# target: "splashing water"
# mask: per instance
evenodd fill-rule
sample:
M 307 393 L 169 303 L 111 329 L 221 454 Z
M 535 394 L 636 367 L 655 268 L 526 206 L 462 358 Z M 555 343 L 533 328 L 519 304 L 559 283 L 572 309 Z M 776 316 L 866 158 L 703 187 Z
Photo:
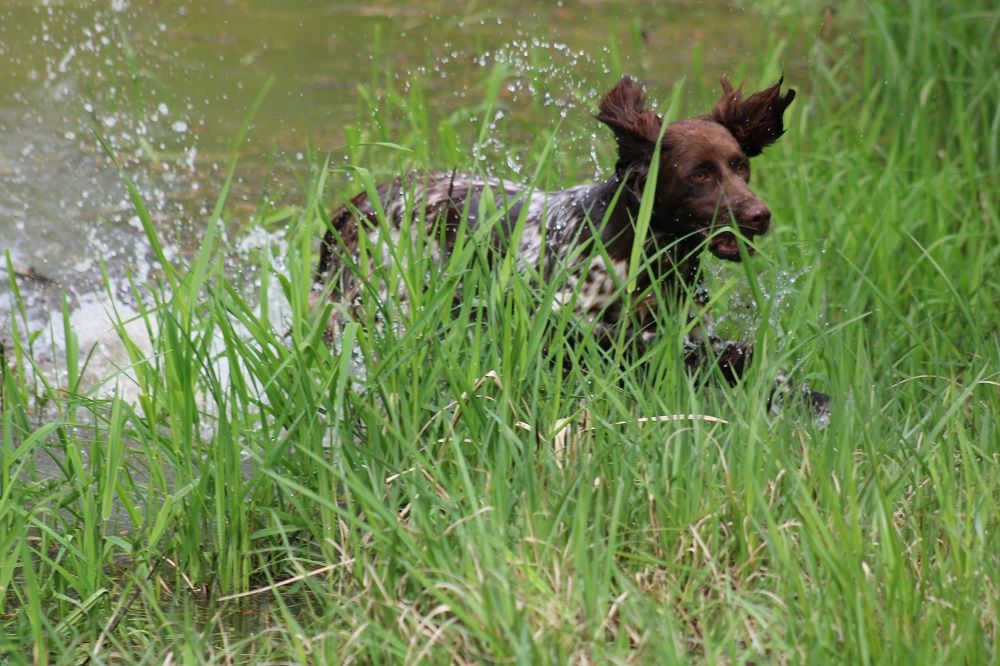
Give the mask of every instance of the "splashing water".
M 717 326 L 724 329 L 727 337 L 733 337 L 743 342 L 751 342 L 761 323 L 762 312 L 755 300 L 747 278 L 744 274 L 740 274 L 725 307 L 720 308 L 715 318 Z M 756 275 L 763 297 L 767 300 L 768 326 L 778 334 L 779 340 L 786 340 L 782 324 L 794 303 L 794 298 L 797 294 L 796 282 L 810 269 L 803 268 L 796 272 L 782 270 L 761 272 Z M 731 275 L 730 271 L 739 270 L 713 261 L 708 270 L 710 280 L 717 282 L 725 281 Z

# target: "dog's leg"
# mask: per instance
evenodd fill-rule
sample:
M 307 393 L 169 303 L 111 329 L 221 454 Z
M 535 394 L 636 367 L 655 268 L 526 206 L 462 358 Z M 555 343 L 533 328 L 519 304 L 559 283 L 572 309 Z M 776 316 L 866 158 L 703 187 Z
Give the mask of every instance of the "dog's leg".
M 685 362 L 688 371 L 692 373 L 704 368 L 713 362 L 727 382 L 735 385 L 750 366 L 753 356 L 753 349 L 751 345 L 734 341 L 721 339 L 711 334 L 707 338 L 699 339 L 690 335 L 685 342 L 686 351 Z M 821 416 L 829 415 L 831 401 L 828 395 L 811 390 L 807 385 L 798 386 L 784 370 L 779 370 L 769 392 L 767 406 L 769 412 L 776 413 L 795 396 L 802 400 L 814 415 Z
M 827 417 L 831 410 L 831 398 L 825 394 L 811 390 L 806 384 L 798 388 L 794 381 L 784 370 L 779 370 L 772 386 L 768 401 L 767 408 L 770 413 L 779 413 L 783 406 L 791 399 L 797 398 L 803 400 L 816 417 Z
M 689 372 L 693 373 L 711 366 L 716 366 L 729 384 L 737 383 L 751 363 L 752 359 L 752 345 L 718 338 L 713 335 L 704 340 L 695 335 L 689 335 L 684 341 L 685 353 L 685 365 Z

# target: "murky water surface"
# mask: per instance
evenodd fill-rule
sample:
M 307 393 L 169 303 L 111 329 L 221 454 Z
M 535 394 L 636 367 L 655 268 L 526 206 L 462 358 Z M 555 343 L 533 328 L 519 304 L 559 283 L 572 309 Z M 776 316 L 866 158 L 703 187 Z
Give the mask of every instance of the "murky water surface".
M 244 231 L 265 187 L 301 204 L 295 177 L 308 142 L 341 160 L 345 125 L 356 121 L 358 88 L 387 73 L 401 87 L 415 77 L 428 89 L 432 117 L 478 101 L 484 70 L 500 59 L 511 63 L 512 81 L 506 92 L 510 119 L 530 128 L 531 97 L 585 118 L 597 94 L 624 70 L 642 78 L 664 96 L 670 83 L 698 67 L 708 78 L 726 71 L 739 74 L 739 63 L 757 57 L 759 17 L 719 1 L 637 3 L 619 0 L 574 2 L 434 3 L 424 1 L 318 2 L 311 0 L 232 0 L 215 2 L 132 0 L 83 1 L 5 0 L 0 6 L 0 252 L 8 252 L 27 307 L 28 328 L 49 329 L 61 293 L 67 293 L 83 351 L 98 344 L 97 364 L 115 365 L 114 338 L 106 314 L 113 296 L 128 317 L 127 275 L 142 281 L 155 273 L 155 264 L 118 170 L 98 144 L 97 133 L 106 140 L 140 188 L 172 260 L 190 257 L 221 182 L 227 151 L 262 83 L 272 74 L 276 81 L 240 153 L 239 176 L 225 216 L 234 253 L 233 270 L 239 271 L 240 253 L 281 237 Z M 0 331 L 8 336 L 15 308 L 4 261 L 0 271 Z M 102 282 L 101 264 L 108 268 L 111 297 Z

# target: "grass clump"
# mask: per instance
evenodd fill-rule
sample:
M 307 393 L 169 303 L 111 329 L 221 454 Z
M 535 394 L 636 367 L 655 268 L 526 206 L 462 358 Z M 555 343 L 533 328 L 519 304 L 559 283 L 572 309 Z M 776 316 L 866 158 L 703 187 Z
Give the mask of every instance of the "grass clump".
M 326 313 L 308 308 L 314 235 L 327 221 L 327 170 L 318 170 L 288 231 L 287 257 L 263 254 L 259 292 L 249 296 L 229 282 L 219 260 L 217 228 L 225 189 L 200 252 L 188 269 L 166 268 L 162 285 L 135 285 L 136 321 L 119 321 L 137 399 L 99 398 L 79 389 L 88 358 L 64 317 L 66 387 L 50 382 L 34 360 L 31 331 L 18 326 L 3 358 L 0 469 L 0 650 L 41 662 L 144 660 L 156 654 L 189 661 L 270 660 L 334 663 L 345 661 L 797 661 L 982 663 L 997 660 L 1000 487 L 1000 298 L 1000 227 L 996 207 L 998 75 L 991 61 L 1000 14 L 963 4 L 873 2 L 846 16 L 854 42 L 827 41 L 816 52 L 809 85 L 791 111 L 789 137 L 762 158 L 756 183 L 778 220 L 762 257 L 712 278 L 728 326 L 756 325 L 758 362 L 741 387 L 701 389 L 679 370 L 680 318 L 664 317 L 664 337 L 640 364 L 588 341 L 559 345 L 576 327 L 567 310 L 551 309 L 552 293 L 515 272 L 487 271 L 473 241 L 442 267 L 416 257 L 386 277 L 408 287 L 413 306 L 404 311 L 390 297 L 344 328 L 341 352 L 322 342 Z M 334 176 L 359 187 L 408 167 L 462 163 L 462 113 L 433 125 L 420 86 L 382 96 L 381 135 L 353 129 L 354 169 Z M 835 397 L 835 414 L 825 429 L 792 414 L 774 419 L 765 412 L 769 370 L 783 365 Z M 559 186 L 567 156 L 552 131 L 524 147 L 539 187 Z M 491 118 L 505 72 L 498 68 L 484 78 L 480 117 Z M 156 250 L 157 236 L 137 197 L 135 203 Z M 770 58 L 750 78 L 773 81 Z M 55 478 L 37 471 L 43 457 L 55 461 Z M 402 327 L 373 325 L 385 317 L 403 319 Z M 289 307 L 280 317 L 274 285 Z M 137 338 L 135 322 L 147 333 L 149 349 Z

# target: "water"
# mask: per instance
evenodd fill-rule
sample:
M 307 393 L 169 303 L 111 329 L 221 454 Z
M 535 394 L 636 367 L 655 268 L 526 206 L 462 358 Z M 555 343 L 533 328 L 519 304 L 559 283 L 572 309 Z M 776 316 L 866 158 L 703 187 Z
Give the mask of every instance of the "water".
M 0 252 L 8 252 L 26 303 L 26 329 L 42 331 L 42 360 L 56 361 L 60 350 L 58 306 L 66 293 L 83 352 L 96 348 L 87 385 L 96 386 L 125 361 L 107 314 L 114 308 L 130 313 L 129 277 L 141 282 L 155 276 L 158 269 L 118 171 L 95 139 L 98 131 L 139 186 L 172 262 L 191 258 L 223 177 L 227 150 L 261 84 L 272 74 L 276 82 L 240 154 L 239 174 L 224 215 L 234 274 L 262 246 L 281 242 L 281 229 L 269 234 L 249 224 L 263 196 L 298 205 L 304 200 L 297 187 L 308 141 L 339 159 L 345 151 L 344 126 L 356 121 L 358 87 L 389 76 L 400 89 L 418 76 L 434 104 L 434 118 L 478 101 L 485 69 L 502 62 L 511 71 L 502 93 L 507 108 L 491 120 L 498 133 L 473 149 L 480 159 L 516 174 L 523 168 L 518 155 L 504 150 L 504 134 L 533 131 L 540 103 L 551 119 L 588 115 L 601 91 L 623 71 L 639 76 L 661 95 L 698 63 L 708 81 L 755 56 L 760 17 L 719 2 L 663 2 L 642 6 L 622 1 L 545 4 L 519 0 L 491 10 L 473 4 L 445 10 L 433 3 L 408 1 L 316 3 L 310 0 L 202 3 L 143 0 L 55 3 L 48 0 L 6 0 L 0 9 Z M 578 153 L 585 178 L 610 165 L 598 165 L 591 128 L 568 139 L 560 149 Z M 0 269 L 0 335 L 8 337 L 15 308 L 4 265 Z

